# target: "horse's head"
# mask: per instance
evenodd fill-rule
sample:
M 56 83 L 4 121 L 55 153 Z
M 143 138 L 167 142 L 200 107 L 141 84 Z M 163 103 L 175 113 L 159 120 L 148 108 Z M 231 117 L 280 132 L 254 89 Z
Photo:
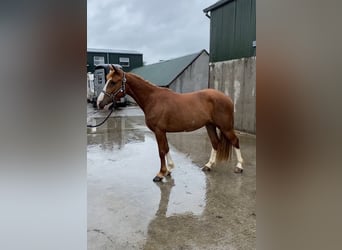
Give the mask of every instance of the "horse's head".
M 120 68 L 116 66 L 110 65 L 109 68 L 110 68 L 110 72 L 106 75 L 106 79 L 107 81 L 102 91 L 98 97 L 97 100 L 97 108 L 102 109 L 107 105 L 114 102 L 119 100 L 120 98 L 125 96 L 125 84 L 126 80 L 124 71 L 120 69 Z

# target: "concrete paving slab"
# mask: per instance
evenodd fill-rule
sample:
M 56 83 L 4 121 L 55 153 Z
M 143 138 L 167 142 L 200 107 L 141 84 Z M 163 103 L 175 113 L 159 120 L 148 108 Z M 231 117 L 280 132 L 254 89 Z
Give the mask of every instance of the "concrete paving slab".
M 129 107 L 113 112 L 112 116 L 102 127 L 88 129 L 87 163 L 88 171 L 88 249 L 225 249 L 256 249 L 256 176 L 255 135 L 239 134 L 242 154 L 244 158 L 244 171 L 242 175 L 234 174 L 235 154 L 229 162 L 216 164 L 211 172 L 204 172 L 200 169 L 209 159 L 211 147 L 205 128 L 189 133 L 168 133 L 171 155 L 176 165 L 171 177 L 165 178 L 162 183 L 155 183 L 151 180 L 159 170 L 159 159 L 156 141 L 153 134 L 145 125 L 142 111 L 136 107 Z M 107 111 L 95 111 L 88 105 L 88 122 L 101 122 Z

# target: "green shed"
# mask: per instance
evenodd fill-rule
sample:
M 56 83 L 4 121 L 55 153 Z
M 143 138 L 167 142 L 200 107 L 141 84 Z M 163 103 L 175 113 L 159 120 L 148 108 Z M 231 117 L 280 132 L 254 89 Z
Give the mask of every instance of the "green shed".
M 150 81 L 151 83 L 161 87 L 165 87 L 171 89 L 176 92 L 181 93 L 187 93 L 206 88 L 208 87 L 208 73 L 209 55 L 207 51 L 204 49 L 198 52 L 173 59 L 167 60 L 152 64 L 143 66 L 132 70 L 131 72 L 141 76 L 146 80 Z
M 87 72 L 94 72 L 96 65 L 107 64 L 118 64 L 122 66 L 124 70 L 128 72 L 135 68 L 139 67 L 143 65 L 143 55 L 137 51 L 123 50 L 101 49 L 87 48 Z
M 210 62 L 216 62 L 242 58 L 248 58 L 256 55 L 256 0 L 221 0 L 203 10 L 206 16 L 210 18 Z

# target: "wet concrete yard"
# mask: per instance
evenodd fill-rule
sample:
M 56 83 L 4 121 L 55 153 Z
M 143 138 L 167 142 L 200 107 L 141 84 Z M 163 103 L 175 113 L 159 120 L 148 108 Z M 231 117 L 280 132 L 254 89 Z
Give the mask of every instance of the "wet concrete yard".
M 156 141 L 154 136 L 145 125 L 144 118 L 139 108 L 127 108 L 121 111 L 115 111 L 104 125 L 95 129 L 88 129 L 87 163 L 88 173 L 88 249 L 236 249 L 256 249 L 256 174 L 255 151 L 255 135 L 239 134 L 241 149 L 244 160 L 244 171 L 242 175 L 234 174 L 235 154 L 231 161 L 216 165 L 211 172 L 204 172 L 200 169 L 209 159 L 211 147 L 205 128 L 189 133 L 169 133 L 168 138 L 172 157 L 175 163 L 175 168 L 172 173 L 172 177 L 164 178 L 163 183 L 155 183 L 151 180 L 159 170 L 160 165 Z M 107 111 L 97 112 L 88 107 L 88 123 L 102 121 Z

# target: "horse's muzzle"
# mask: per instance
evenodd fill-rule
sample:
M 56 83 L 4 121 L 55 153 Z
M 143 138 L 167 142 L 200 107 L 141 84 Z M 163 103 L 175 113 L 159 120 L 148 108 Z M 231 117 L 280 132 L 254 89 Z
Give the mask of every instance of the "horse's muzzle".
M 104 106 L 100 101 L 98 104 L 97 102 L 97 108 L 100 110 L 104 109 L 105 104 Z

